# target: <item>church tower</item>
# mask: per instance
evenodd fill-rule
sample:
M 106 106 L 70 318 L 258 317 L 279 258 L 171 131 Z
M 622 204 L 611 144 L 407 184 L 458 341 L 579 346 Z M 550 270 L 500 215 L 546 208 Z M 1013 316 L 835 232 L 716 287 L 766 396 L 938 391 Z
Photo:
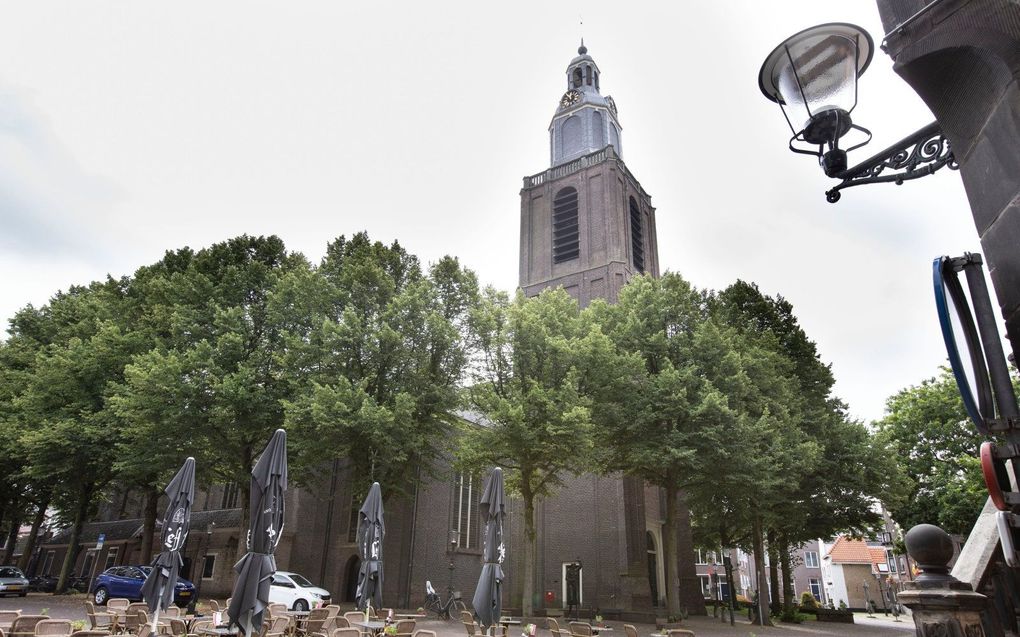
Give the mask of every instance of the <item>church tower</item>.
M 561 286 L 584 306 L 597 297 L 615 301 L 621 288 L 632 275 L 646 273 L 658 277 L 659 271 L 654 208 L 650 197 L 622 161 L 622 129 L 614 100 L 600 93 L 600 70 L 582 42 L 577 55 L 566 68 L 566 85 L 549 128 L 551 168 L 525 179 L 521 193 L 521 215 L 520 288 L 530 297 L 549 287 Z

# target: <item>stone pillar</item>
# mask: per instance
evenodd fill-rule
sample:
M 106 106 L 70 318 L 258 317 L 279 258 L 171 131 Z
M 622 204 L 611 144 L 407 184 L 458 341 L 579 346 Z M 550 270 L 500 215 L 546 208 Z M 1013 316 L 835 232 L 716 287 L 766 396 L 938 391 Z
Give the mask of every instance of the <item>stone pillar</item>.
M 1020 26 L 1020 4 L 1014 0 L 876 0 L 887 36 L 883 46 L 895 62 L 893 69 L 911 85 L 930 108 L 951 143 L 966 190 L 988 270 L 996 292 L 1014 354 L 1020 359 L 1020 232 L 1020 154 L 1016 150 L 1020 135 Z
M 910 529 L 905 536 L 906 550 L 922 572 L 913 582 L 906 582 L 897 599 L 912 611 L 917 637 L 987 637 L 980 618 L 988 605 L 988 597 L 974 591 L 970 584 L 958 580 L 949 573 L 948 562 L 953 558 L 953 546 L 950 536 L 936 525 L 922 524 Z

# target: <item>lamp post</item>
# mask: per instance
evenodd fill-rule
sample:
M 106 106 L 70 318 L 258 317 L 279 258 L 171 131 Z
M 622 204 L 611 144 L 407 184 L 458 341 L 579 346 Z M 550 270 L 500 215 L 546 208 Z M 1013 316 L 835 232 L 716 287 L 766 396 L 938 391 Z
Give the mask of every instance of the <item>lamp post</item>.
M 449 571 L 448 597 L 453 594 L 453 578 L 455 566 L 454 559 L 455 550 L 459 541 L 459 534 L 457 530 L 451 530 L 449 534 L 449 563 L 448 567 Z
M 838 202 L 842 188 L 869 183 L 891 182 L 898 183 L 931 174 L 945 165 L 955 170 L 959 166 L 938 123 L 929 124 L 906 138 L 851 168 L 847 168 L 847 153 L 868 144 L 872 136 L 869 130 L 853 122 L 851 113 L 857 105 L 858 80 L 870 64 L 874 50 L 874 41 L 864 29 L 848 23 L 827 23 L 803 30 L 786 39 L 769 54 L 759 72 L 759 87 L 766 98 L 778 104 L 793 134 L 789 141 L 790 151 L 816 156 L 826 175 L 841 180 L 840 184 L 825 193 L 830 203 Z M 852 131 L 856 131 L 855 141 L 844 149 L 840 142 Z

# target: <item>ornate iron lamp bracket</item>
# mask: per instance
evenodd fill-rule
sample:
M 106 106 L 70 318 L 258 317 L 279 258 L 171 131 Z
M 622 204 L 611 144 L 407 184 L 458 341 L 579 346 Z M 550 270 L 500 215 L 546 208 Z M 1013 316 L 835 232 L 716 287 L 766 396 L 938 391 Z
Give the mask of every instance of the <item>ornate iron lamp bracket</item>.
M 854 186 L 872 183 L 893 182 L 899 185 L 906 181 L 932 174 L 944 166 L 948 166 L 952 170 L 957 170 L 959 165 L 946 138 L 937 122 L 933 122 L 861 163 L 835 175 L 836 179 L 842 179 L 841 183 L 826 192 L 826 198 L 829 203 L 836 203 L 840 198 L 842 189 Z

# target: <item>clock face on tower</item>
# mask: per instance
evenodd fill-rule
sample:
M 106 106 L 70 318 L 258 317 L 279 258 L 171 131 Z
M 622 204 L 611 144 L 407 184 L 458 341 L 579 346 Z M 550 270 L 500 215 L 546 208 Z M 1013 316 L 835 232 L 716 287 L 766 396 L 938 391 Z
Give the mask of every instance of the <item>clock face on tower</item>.
M 581 95 L 579 91 L 575 90 L 570 90 L 563 94 L 561 99 L 560 104 L 563 108 L 576 104 L 580 101 Z

